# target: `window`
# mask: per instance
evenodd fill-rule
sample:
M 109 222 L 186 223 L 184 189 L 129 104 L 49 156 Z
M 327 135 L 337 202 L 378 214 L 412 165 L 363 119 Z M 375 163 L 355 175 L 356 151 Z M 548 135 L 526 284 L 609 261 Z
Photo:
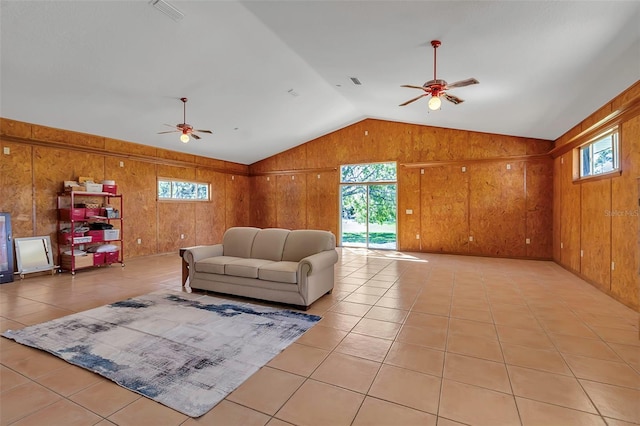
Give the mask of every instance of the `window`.
M 618 128 L 616 127 L 597 137 L 585 145 L 579 148 L 580 166 L 580 178 L 588 177 L 607 173 L 615 171 L 619 168 L 618 151 Z
M 165 178 L 158 178 L 158 198 L 161 200 L 177 200 L 210 201 L 210 185 L 206 183 L 174 180 Z

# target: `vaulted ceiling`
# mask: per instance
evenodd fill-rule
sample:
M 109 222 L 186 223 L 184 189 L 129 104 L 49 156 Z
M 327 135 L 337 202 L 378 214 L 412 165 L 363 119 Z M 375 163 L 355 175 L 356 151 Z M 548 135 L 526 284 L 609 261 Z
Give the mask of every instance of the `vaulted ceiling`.
M 368 117 L 395 121 L 547 139 L 558 137 L 640 78 L 640 2 L 548 1 L 171 1 L 185 17 L 174 21 L 145 1 L 0 1 L 1 24 L 0 77 L 0 115 L 7 118 L 93 134 L 226 160 L 249 164 Z M 441 110 L 428 112 L 426 98 L 400 108 L 399 104 L 420 94 L 416 89 L 399 87 L 404 84 L 420 85 L 433 78 L 433 38 L 443 41 L 438 51 L 438 77 L 450 82 L 475 77 L 481 84 L 455 89 L 450 92 L 466 101 L 460 105 L 444 101 Z M 183 145 L 176 134 L 156 134 L 184 120 L 180 97 L 188 97 L 186 119 L 196 128 L 213 130 L 213 134 Z M 363 83 L 355 86 L 351 76 Z

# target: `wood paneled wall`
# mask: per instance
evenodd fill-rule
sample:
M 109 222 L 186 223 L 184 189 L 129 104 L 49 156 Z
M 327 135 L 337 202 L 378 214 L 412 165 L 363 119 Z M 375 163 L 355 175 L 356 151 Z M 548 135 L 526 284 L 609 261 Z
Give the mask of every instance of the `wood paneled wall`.
M 552 157 L 544 155 L 553 147 L 551 141 L 439 128 L 367 119 L 251 165 L 252 209 L 251 223 L 256 226 L 265 225 L 288 228 L 306 227 L 331 230 L 339 237 L 339 166 L 346 164 L 394 161 L 398 163 L 398 248 L 404 251 L 422 251 L 549 259 L 553 256 L 551 243 L 553 166 Z
M 13 233 L 16 238 L 38 235 L 49 235 L 55 245 L 56 237 L 56 194 L 61 191 L 63 180 L 74 180 L 81 176 L 91 176 L 98 180 L 111 179 L 116 181 L 119 193 L 123 194 L 123 233 L 126 258 L 176 251 L 181 247 L 199 244 L 219 243 L 225 230 L 229 226 L 249 224 L 249 189 L 248 166 L 106 138 L 0 118 L 0 210 L 12 214 Z M 176 178 L 210 183 L 212 200 L 208 202 L 157 201 L 157 177 Z M 4 154 L 4 148 L 8 148 L 9 154 Z
M 598 288 L 636 310 L 640 308 L 640 262 L 638 250 L 639 220 L 639 206 L 638 179 L 640 175 L 640 81 L 632 86 L 555 141 L 554 156 L 554 211 L 558 212 L 554 217 L 553 250 L 554 260 L 567 269 L 586 279 Z M 617 122 L 619 127 L 621 173 L 594 180 L 573 181 L 573 151 L 598 133 L 605 126 Z

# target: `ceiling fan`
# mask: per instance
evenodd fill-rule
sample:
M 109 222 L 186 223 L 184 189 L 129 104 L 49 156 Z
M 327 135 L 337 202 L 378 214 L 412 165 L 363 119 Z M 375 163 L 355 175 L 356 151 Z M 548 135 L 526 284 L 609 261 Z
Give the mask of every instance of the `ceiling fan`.
M 160 132 L 157 134 L 163 134 L 177 132 L 181 133 L 180 140 L 184 143 L 188 143 L 190 139 L 190 136 L 197 140 L 202 138 L 196 134 L 197 132 L 202 133 L 207 133 L 212 134 L 212 131 L 208 130 L 194 129 L 192 125 L 186 123 L 186 102 L 189 100 L 185 97 L 179 98 L 183 103 L 183 122 L 174 126 L 173 125 L 165 124 L 167 126 L 171 127 L 175 127 L 175 130 Z
M 425 93 L 404 103 L 400 104 L 400 106 L 405 106 L 425 96 L 431 95 L 431 98 L 428 103 L 429 109 L 436 110 L 441 106 L 440 96 L 456 105 L 464 102 L 464 100 L 453 95 L 448 94 L 446 91 L 450 89 L 462 87 L 474 84 L 479 84 L 479 81 L 474 78 L 463 80 L 450 84 L 449 84 L 444 80 L 436 78 L 436 50 L 442 43 L 438 40 L 432 40 L 431 44 L 434 50 L 434 75 L 433 80 L 426 81 L 423 86 L 409 85 L 403 85 L 400 87 L 416 88 L 424 91 Z

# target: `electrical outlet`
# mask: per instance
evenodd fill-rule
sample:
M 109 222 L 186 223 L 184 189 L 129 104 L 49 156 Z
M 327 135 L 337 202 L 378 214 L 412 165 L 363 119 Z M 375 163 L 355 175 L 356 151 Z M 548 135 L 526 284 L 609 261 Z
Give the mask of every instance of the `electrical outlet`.
M 413 214 L 413 210 L 411 209 L 406 209 L 406 214 L 410 215 Z
M 615 262 L 612 261 L 611 264 L 611 269 L 612 271 L 615 270 Z
M 511 165 L 509 164 L 507 164 L 506 167 L 507 170 L 510 170 L 511 169 Z
M 472 242 L 473 242 L 473 236 L 469 236 L 469 241 Z
M 10 147 L 4 147 L 3 149 L 4 155 L 10 155 Z
M 181 234 L 180 237 L 182 239 L 186 238 L 185 237 L 184 234 Z
M 580 250 L 580 257 L 582 258 L 584 254 L 584 251 L 582 250 Z
M 416 239 L 419 240 L 420 239 L 420 235 L 418 234 L 416 234 Z
M 463 173 L 466 172 L 466 167 L 464 166 L 463 165 L 461 169 Z
M 424 169 L 421 169 L 421 174 L 424 175 Z
M 526 244 L 530 244 L 530 238 L 526 238 Z
M 124 167 L 124 162 L 122 161 L 119 162 L 119 167 Z
M 368 136 L 368 130 L 365 130 L 364 133 L 365 136 Z
M 141 244 L 141 238 L 138 238 L 137 240 L 137 244 Z
M 560 244 L 560 248 L 563 249 L 563 244 L 562 241 Z

